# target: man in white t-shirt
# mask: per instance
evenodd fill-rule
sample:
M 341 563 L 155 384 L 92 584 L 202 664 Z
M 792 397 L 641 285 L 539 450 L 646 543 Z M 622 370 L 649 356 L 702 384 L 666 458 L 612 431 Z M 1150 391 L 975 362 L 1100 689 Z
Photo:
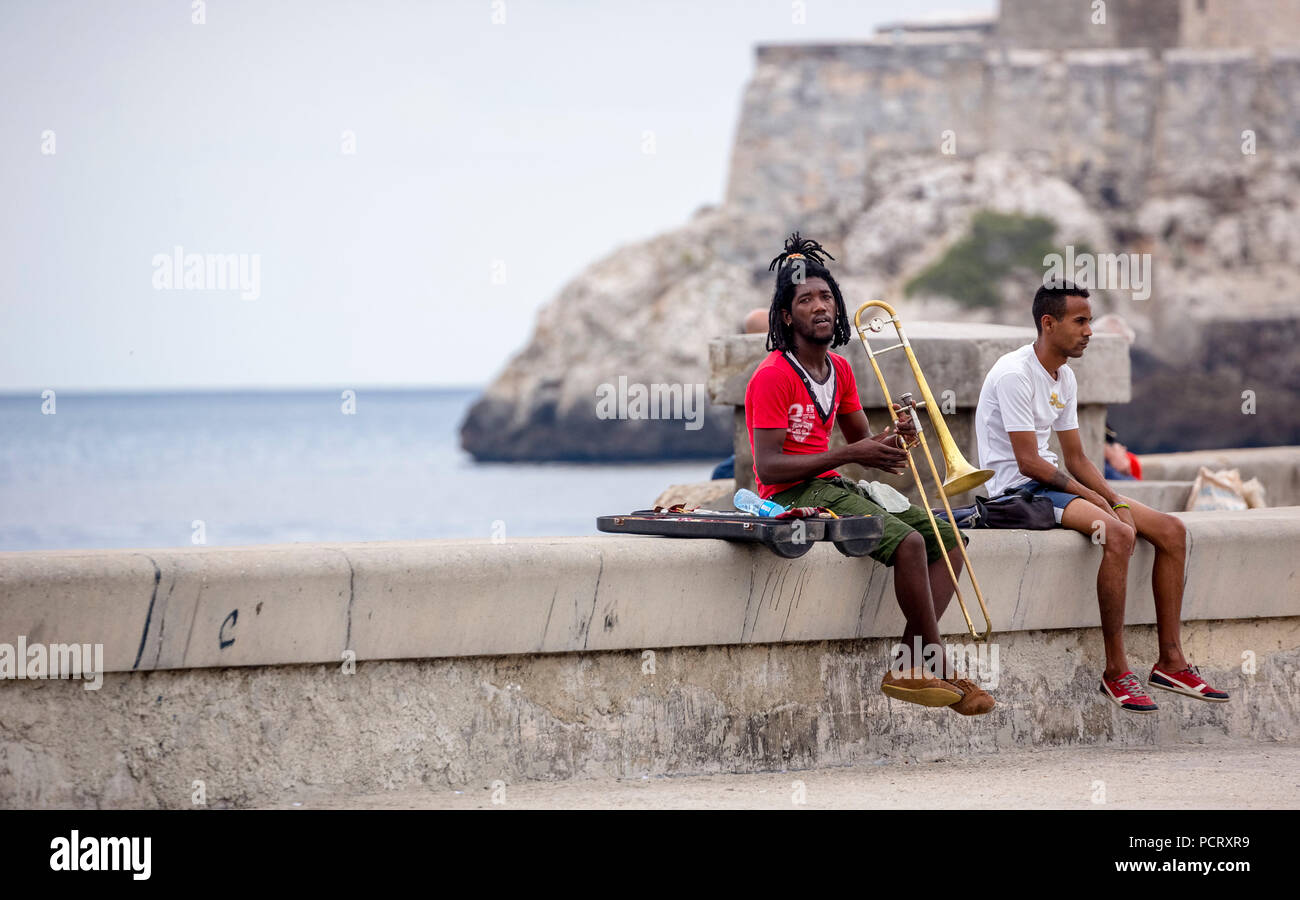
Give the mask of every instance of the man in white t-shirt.
M 1180 622 L 1186 554 L 1186 531 L 1180 519 L 1116 494 L 1085 454 L 1078 431 L 1076 379 L 1066 360 L 1082 356 L 1091 335 L 1092 315 L 1088 291 L 1066 283 L 1038 288 L 1032 306 L 1038 334 L 1036 341 L 999 358 L 982 385 L 975 418 L 980 466 L 994 471 L 989 497 L 1020 490 L 1050 498 L 1059 525 L 1098 538 L 1103 554 L 1096 582 L 1106 659 L 1100 690 L 1124 710 L 1150 713 L 1157 709 L 1128 665 L 1122 640 L 1128 566 L 1138 535 L 1155 545 L 1153 583 L 1160 654 L 1147 681 L 1151 686 L 1203 700 L 1225 702 L 1230 696 L 1209 686 L 1184 657 L 1180 642 Z M 1057 457 L 1047 448 L 1051 430 L 1057 433 L 1068 473 L 1057 468 Z

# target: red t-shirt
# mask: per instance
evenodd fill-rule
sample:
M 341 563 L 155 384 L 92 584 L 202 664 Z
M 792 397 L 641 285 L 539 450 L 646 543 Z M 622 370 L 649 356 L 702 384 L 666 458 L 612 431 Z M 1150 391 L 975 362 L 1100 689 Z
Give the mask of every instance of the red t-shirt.
M 825 417 L 803 376 L 781 351 L 772 351 L 749 380 L 745 400 L 746 425 L 753 453 L 755 428 L 786 428 L 782 452 L 788 454 L 812 454 L 826 452 L 837 414 L 849 414 L 862 408 L 852 367 L 845 358 L 833 352 L 827 352 L 835 374 L 835 396 Z M 759 479 L 755 463 L 754 471 L 759 496 L 765 499 L 800 482 L 765 484 Z M 830 477 L 840 474 L 833 469 L 816 477 Z

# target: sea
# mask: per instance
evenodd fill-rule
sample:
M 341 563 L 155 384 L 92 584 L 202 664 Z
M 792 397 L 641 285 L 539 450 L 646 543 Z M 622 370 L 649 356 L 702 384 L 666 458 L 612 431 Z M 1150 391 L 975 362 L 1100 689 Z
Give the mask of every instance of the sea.
M 38 394 L 0 396 L 0 551 L 255 545 L 277 543 L 596 535 L 596 516 L 647 508 L 669 484 L 708 480 L 718 459 L 650 464 L 478 463 L 459 446 L 459 427 L 479 390 L 471 388 L 419 390 L 357 390 L 351 414 L 341 391 L 54 394 L 52 405 Z

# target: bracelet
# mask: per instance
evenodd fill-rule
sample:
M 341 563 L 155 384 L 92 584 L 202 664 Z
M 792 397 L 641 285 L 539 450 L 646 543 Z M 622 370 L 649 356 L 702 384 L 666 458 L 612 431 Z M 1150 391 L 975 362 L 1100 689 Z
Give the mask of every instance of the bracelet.
M 1122 508 L 1127 509 L 1131 509 L 1130 504 L 1122 502 L 1118 504 L 1112 505 L 1112 510 L 1117 510 Z

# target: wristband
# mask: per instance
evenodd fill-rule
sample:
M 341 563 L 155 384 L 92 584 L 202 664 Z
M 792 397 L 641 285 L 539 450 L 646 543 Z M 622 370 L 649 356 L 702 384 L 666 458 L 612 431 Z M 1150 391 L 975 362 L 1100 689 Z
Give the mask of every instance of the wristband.
M 1128 503 L 1120 502 L 1122 503 L 1112 505 L 1112 510 L 1117 510 L 1122 508 L 1127 509 L 1132 509 Z

